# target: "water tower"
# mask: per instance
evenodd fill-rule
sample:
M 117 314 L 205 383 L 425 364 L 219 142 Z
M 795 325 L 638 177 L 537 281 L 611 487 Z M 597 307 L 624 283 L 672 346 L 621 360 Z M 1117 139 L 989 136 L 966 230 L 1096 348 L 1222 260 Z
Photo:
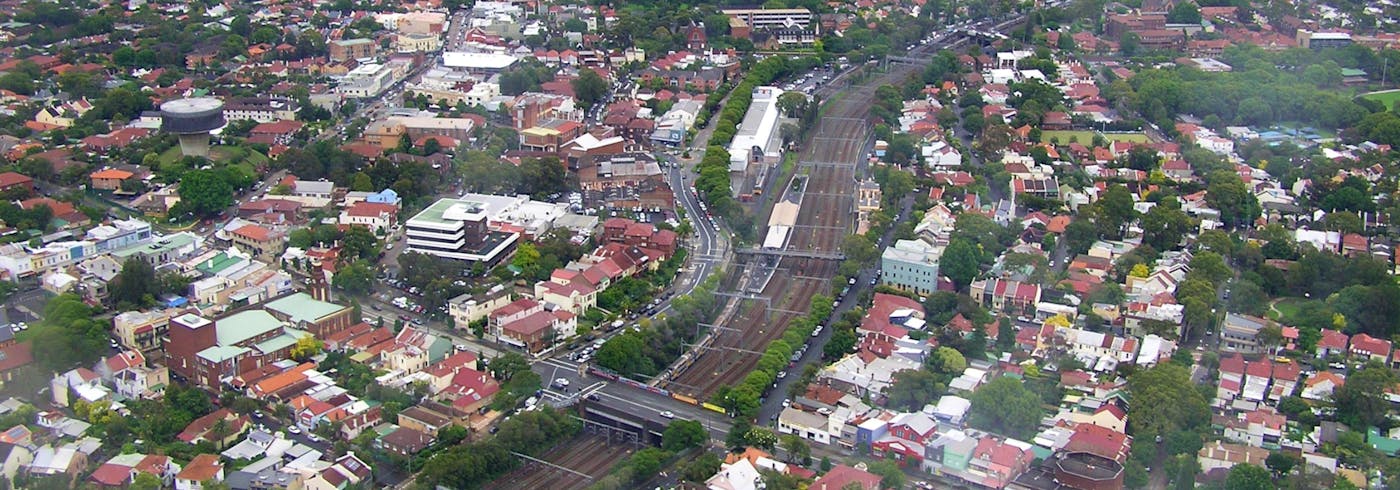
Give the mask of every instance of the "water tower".
M 223 102 L 215 97 L 174 99 L 160 105 L 162 117 L 162 131 L 178 135 L 180 147 L 183 155 L 192 156 L 209 157 L 209 133 L 225 125 L 223 114 Z

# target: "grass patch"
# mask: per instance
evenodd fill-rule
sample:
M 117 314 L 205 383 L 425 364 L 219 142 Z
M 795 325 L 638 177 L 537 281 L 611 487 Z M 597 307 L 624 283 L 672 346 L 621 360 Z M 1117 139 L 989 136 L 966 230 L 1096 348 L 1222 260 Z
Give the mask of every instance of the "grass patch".
M 210 150 L 210 161 L 217 163 L 245 163 L 255 166 L 268 163 L 269 159 L 264 155 L 251 149 L 232 146 L 212 146 Z M 175 163 L 183 157 L 179 146 L 173 146 L 158 156 L 158 164 L 166 165 Z
M 1392 108 L 1397 101 L 1400 101 L 1400 90 L 1390 90 L 1386 91 L 1373 92 L 1361 95 L 1361 97 L 1381 103 L 1387 109 Z
M 1267 314 L 1270 319 L 1278 321 L 1295 317 L 1298 313 L 1302 305 L 1308 300 L 1304 298 L 1299 298 L 1294 297 L 1290 298 L 1284 298 L 1277 300 Z
M 1076 141 L 1087 146 L 1093 141 L 1095 131 L 1087 130 L 1055 130 L 1055 131 L 1042 131 L 1042 141 L 1051 141 L 1052 138 L 1058 138 L 1060 145 L 1067 145 L 1072 141 Z M 1145 133 L 1103 133 L 1103 136 L 1110 141 L 1117 141 L 1135 143 L 1145 143 L 1150 140 Z

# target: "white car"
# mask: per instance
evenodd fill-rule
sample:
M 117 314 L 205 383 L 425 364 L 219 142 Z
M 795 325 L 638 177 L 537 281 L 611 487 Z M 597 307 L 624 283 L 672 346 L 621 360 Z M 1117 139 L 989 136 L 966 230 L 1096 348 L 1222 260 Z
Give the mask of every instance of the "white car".
M 660 411 L 660 416 L 665 417 L 663 418 L 671 419 L 675 417 L 674 413 L 670 411 L 662 411 L 661 413 Z
M 559 388 L 565 388 L 569 386 L 570 382 L 568 379 L 560 377 L 562 378 L 558 378 L 554 381 L 554 385 Z
M 299 434 L 302 432 L 301 430 L 298 426 L 294 425 L 289 425 L 287 428 L 287 432 L 288 432 L 292 434 Z

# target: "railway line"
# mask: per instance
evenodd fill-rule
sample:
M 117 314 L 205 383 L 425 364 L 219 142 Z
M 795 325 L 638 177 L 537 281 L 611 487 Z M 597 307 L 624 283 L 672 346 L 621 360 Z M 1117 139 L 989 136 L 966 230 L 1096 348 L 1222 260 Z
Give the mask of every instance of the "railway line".
M 604 436 L 597 435 L 580 435 L 567 443 L 558 445 L 537 458 L 572 471 L 567 471 L 539 463 L 527 461 L 516 470 L 495 480 L 488 488 L 529 490 L 543 489 L 560 490 L 583 489 L 610 472 L 612 468 L 634 450 L 636 446 L 616 442 L 609 444 Z M 588 475 L 584 477 L 577 473 Z
M 876 86 L 902 80 L 918 68 L 913 66 L 893 65 L 891 71 L 874 78 L 864 85 L 848 87 L 846 97 L 830 102 L 809 144 L 798 158 L 799 169 L 808 179 L 801 208 L 788 245 L 788 250 L 838 253 L 845 237 L 853 227 L 855 184 L 870 141 L 868 113 Z M 740 307 L 731 309 L 733 313 L 716 321 L 720 327 L 712 343 L 690 361 L 688 365 L 664 384 L 668 390 L 706 400 L 722 386 L 737 385 L 754 369 L 763 349 L 772 341 L 779 338 L 791 322 L 807 309 L 813 296 L 825 291 L 839 264 L 832 260 L 797 257 L 784 257 L 777 261 L 776 272 L 761 293 L 768 301 L 733 298 L 730 302 L 741 302 Z M 734 274 L 742 274 L 746 268 L 735 267 Z

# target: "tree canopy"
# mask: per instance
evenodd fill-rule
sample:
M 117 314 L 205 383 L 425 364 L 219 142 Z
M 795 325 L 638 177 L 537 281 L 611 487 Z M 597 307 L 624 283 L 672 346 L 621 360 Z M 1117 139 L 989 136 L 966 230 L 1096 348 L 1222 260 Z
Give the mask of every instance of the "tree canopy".
M 1161 363 L 1152 368 L 1138 371 L 1130 377 L 1128 385 L 1131 396 L 1129 407 L 1130 432 L 1139 439 L 1171 434 L 1175 432 L 1193 430 L 1210 422 L 1210 411 L 1207 402 L 1191 381 L 1186 369 L 1174 363 Z
M 1042 416 L 1040 397 L 1012 377 L 998 377 L 972 394 L 968 425 L 981 429 L 1021 439 L 1027 439 L 1033 436 Z
M 210 218 L 222 212 L 233 204 L 233 187 L 217 173 L 211 170 L 192 170 L 182 175 L 178 191 L 180 201 L 171 212 L 176 215 L 185 212 L 201 218 Z

